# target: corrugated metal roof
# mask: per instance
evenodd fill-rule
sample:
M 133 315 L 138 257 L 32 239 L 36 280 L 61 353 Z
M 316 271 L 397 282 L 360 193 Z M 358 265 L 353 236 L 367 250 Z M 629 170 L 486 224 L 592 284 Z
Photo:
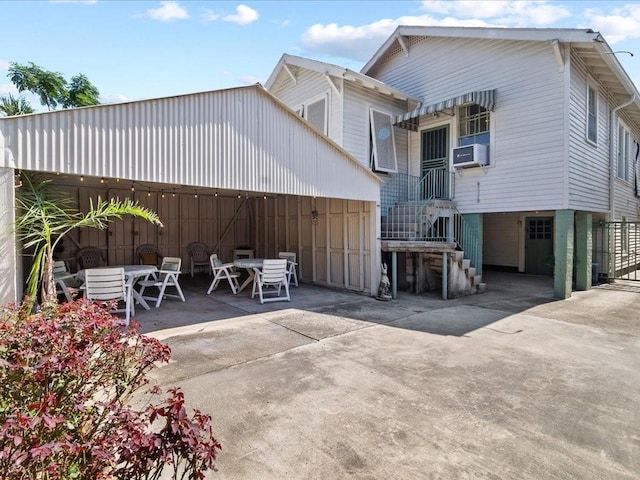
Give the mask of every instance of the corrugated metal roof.
M 117 104 L 72 109 L 0 119 L 0 149 L 6 150 L 0 156 L 0 165 L 11 168 L 194 186 L 257 192 L 378 201 L 380 179 L 333 142 L 318 132 L 260 85 L 252 86 Z

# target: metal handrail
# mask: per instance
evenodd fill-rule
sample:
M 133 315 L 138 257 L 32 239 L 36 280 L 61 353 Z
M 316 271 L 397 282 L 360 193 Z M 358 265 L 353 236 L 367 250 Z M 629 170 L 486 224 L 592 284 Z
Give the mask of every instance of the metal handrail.
M 455 206 L 451 204 L 436 205 L 436 200 L 450 200 L 455 176 L 446 168 L 430 169 L 422 178 L 400 174 L 383 186 L 381 193 L 383 211 L 388 212 L 385 219 L 386 235 L 382 233 L 384 239 L 456 243 L 473 265 L 477 267 L 480 257 L 478 236 Z M 438 210 L 448 210 L 447 215 L 440 215 Z

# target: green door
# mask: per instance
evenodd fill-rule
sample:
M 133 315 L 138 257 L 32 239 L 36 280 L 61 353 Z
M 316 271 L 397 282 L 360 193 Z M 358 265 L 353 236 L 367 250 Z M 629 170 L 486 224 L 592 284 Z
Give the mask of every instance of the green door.
M 525 241 L 525 272 L 529 274 L 542 275 L 553 275 L 553 217 L 529 217 L 525 219 L 527 227 Z

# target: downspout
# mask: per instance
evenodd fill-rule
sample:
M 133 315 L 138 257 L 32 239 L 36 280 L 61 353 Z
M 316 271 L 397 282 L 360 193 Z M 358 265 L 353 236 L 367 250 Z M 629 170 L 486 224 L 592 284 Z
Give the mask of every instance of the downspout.
M 614 122 L 616 113 L 621 109 L 626 107 L 636 101 L 636 96 L 634 93 L 630 99 L 626 102 L 613 108 L 610 112 L 610 125 L 609 148 L 609 165 L 610 169 L 609 190 L 609 221 L 615 221 L 615 196 L 614 192 L 616 171 L 616 164 L 614 156 L 615 154 L 615 146 L 613 140 L 615 136 L 615 128 L 618 122 Z

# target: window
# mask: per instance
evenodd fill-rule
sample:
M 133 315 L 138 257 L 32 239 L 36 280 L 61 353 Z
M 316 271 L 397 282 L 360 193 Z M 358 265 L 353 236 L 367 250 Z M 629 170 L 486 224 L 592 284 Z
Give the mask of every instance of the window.
M 630 133 L 625 126 L 621 124 L 618 129 L 617 161 L 617 177 L 623 180 L 629 181 L 630 150 L 631 146 Z
M 470 105 L 459 107 L 459 119 L 458 142 L 458 146 L 464 146 L 476 143 L 487 145 L 490 143 L 490 111 L 479 105 L 474 104 Z
M 394 128 L 392 122 L 392 115 L 371 109 L 370 112 L 370 127 L 371 155 L 372 165 L 375 170 L 386 172 L 397 172 L 397 162 L 395 145 Z
M 327 100 L 325 96 L 319 100 L 313 102 L 306 105 L 304 118 L 316 128 L 326 135 L 328 134 L 327 115 Z
M 529 239 L 534 240 L 552 240 L 553 238 L 552 219 L 542 218 L 540 219 L 530 219 L 528 226 L 529 229 L 528 234 Z
M 590 83 L 587 88 L 587 140 L 597 145 L 598 116 L 598 96 L 597 89 Z

